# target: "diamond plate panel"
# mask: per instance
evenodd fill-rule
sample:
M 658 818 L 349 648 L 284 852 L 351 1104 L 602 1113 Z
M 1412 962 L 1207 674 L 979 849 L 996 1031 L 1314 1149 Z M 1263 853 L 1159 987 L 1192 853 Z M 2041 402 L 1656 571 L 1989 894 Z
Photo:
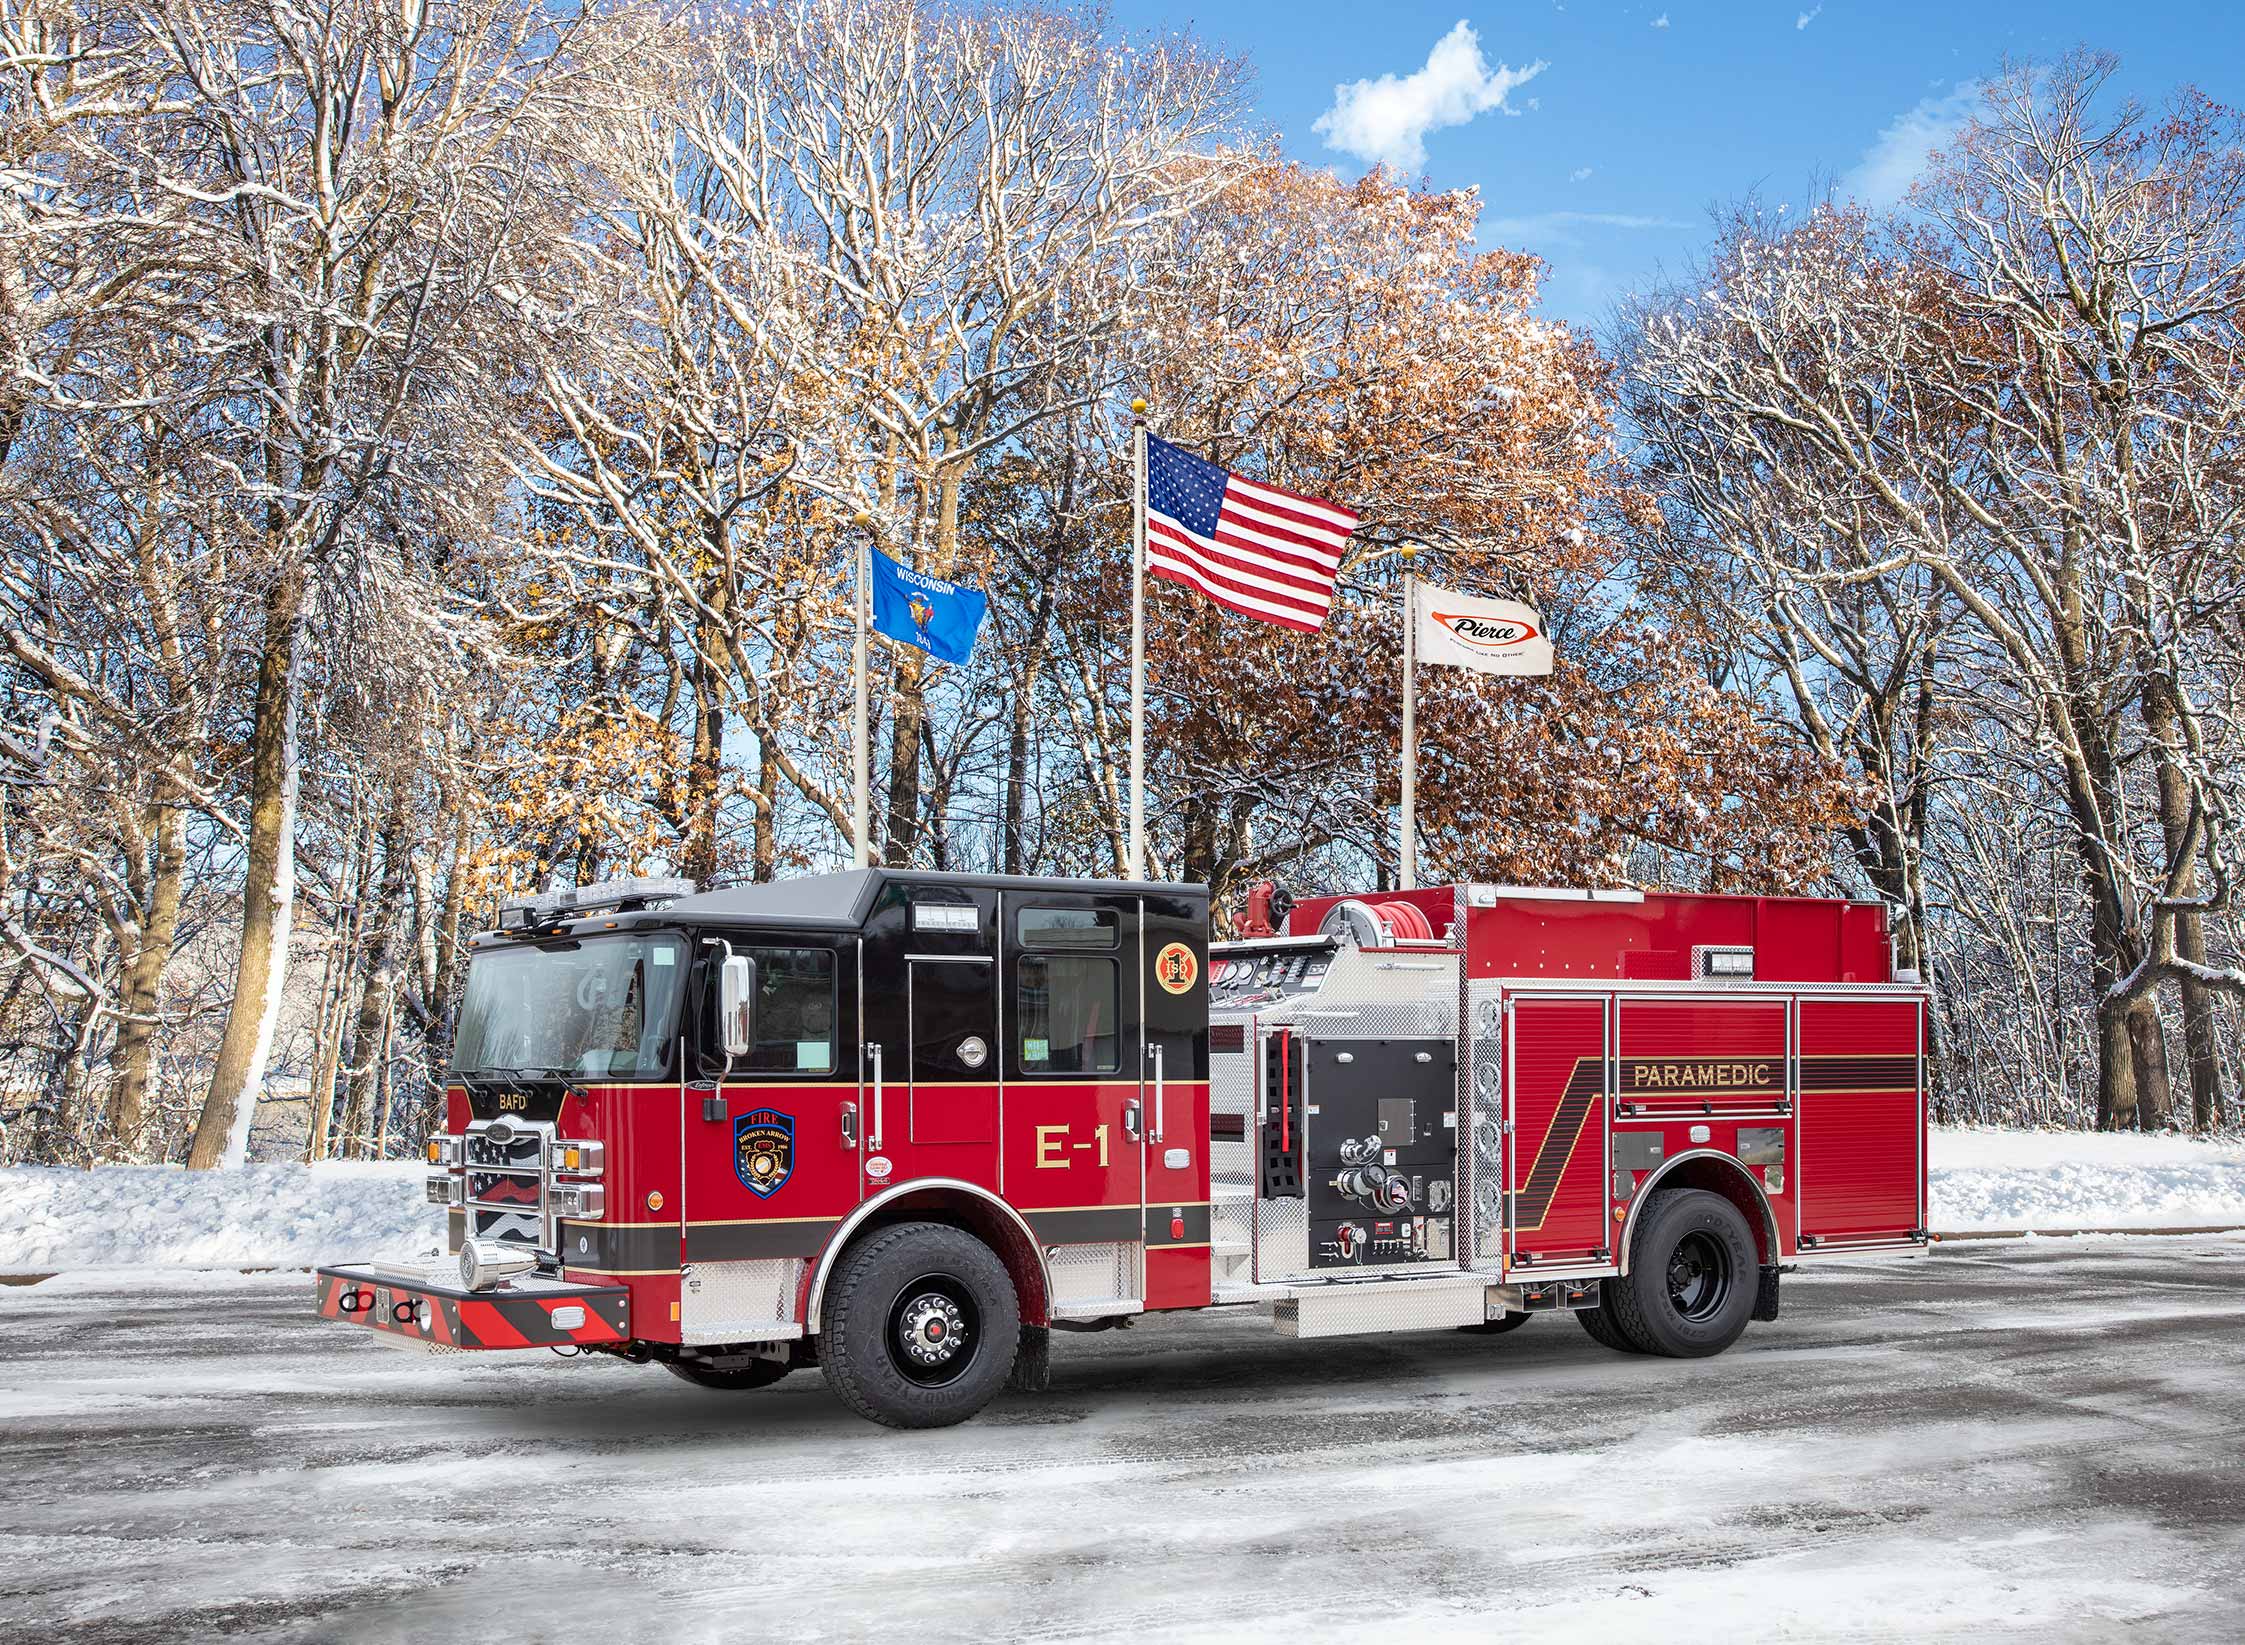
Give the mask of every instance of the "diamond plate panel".
M 681 1340 L 689 1345 L 795 1339 L 802 1331 L 794 1316 L 805 1263 L 799 1258 L 692 1263 L 681 1276 Z
M 1442 1328 L 1484 1321 L 1487 1285 L 1477 1280 L 1466 1284 L 1423 1283 L 1397 1280 L 1384 1283 L 1335 1285 L 1303 1293 L 1274 1305 L 1274 1326 L 1282 1334 L 1305 1338 Z
M 1138 1246 L 1132 1242 L 1096 1242 L 1048 1247 L 1047 1257 L 1054 1306 L 1072 1301 L 1138 1297 Z

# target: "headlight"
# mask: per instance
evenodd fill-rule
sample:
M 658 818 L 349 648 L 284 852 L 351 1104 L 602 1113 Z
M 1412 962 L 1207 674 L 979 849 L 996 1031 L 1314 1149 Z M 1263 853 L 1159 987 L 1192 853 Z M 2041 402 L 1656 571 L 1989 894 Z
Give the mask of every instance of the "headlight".
M 471 1239 L 464 1242 L 459 1253 L 459 1270 L 463 1286 L 470 1290 L 487 1289 L 503 1280 L 534 1271 L 538 1264 L 538 1253 L 534 1248 L 516 1243 L 489 1240 Z
M 440 1134 L 429 1139 L 426 1148 L 427 1163 L 433 1167 L 451 1167 L 459 1162 L 459 1137 Z
M 605 1189 L 597 1184 L 556 1184 L 552 1190 L 552 1201 L 556 1215 L 567 1220 L 597 1220 L 603 1215 L 605 1204 Z
M 432 1173 L 426 1180 L 426 1195 L 429 1203 L 456 1207 L 464 1203 L 464 1182 L 460 1177 L 449 1172 Z

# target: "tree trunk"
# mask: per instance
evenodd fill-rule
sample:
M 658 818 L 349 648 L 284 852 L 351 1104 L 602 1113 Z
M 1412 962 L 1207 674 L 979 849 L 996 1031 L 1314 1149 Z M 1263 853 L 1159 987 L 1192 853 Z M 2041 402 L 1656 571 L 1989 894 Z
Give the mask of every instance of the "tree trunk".
M 919 832 L 920 790 L 920 736 L 924 710 L 925 657 L 918 650 L 902 645 L 891 648 L 895 663 L 891 694 L 892 698 L 889 786 L 884 827 L 885 843 L 882 861 L 899 867 L 911 863 Z
M 2173 679 L 2156 670 L 2146 676 L 2142 711 L 2154 759 L 2160 817 L 2169 866 L 2184 864 L 2177 892 L 2186 899 L 2197 894 L 2197 877 L 2190 832 L 2192 806 L 2189 782 L 2173 755 L 2180 731 Z M 2186 979 L 2179 985 L 2195 1128 L 2206 1131 L 2216 1124 L 2224 1102 L 2213 995 L 2199 982 Z M 2194 912 L 2174 915 L 2174 946 L 2178 959 L 2202 966 L 2207 958 L 2203 918 Z
M 365 1157 L 371 1134 L 376 1130 L 375 1098 L 385 1087 L 384 1070 L 396 983 L 397 927 L 404 898 L 406 845 L 403 792 L 400 786 L 382 832 L 383 868 L 380 893 L 368 917 L 364 981 L 353 1039 L 352 1065 L 346 1111 L 346 1138 L 359 1158 Z
M 2162 1020 L 2155 994 L 2148 994 L 2135 1000 L 2127 1010 L 2127 1024 L 2136 1090 L 2135 1123 L 2145 1131 L 2164 1129 L 2172 1123 L 2172 1088 Z
M 124 1016 L 113 1053 L 114 1071 L 110 1104 L 110 1129 L 130 1157 L 137 1157 L 153 1070 L 157 1014 L 161 1005 L 161 986 L 170 957 L 182 901 L 186 847 L 185 812 L 176 805 L 158 804 L 154 808 L 155 855 L 137 946 L 125 975 L 121 1003 Z
M 188 1167 L 197 1170 L 241 1163 L 283 1001 L 295 890 L 294 830 L 299 786 L 298 718 L 301 692 L 300 653 L 308 590 L 305 569 L 291 565 L 267 594 L 252 725 L 249 836 L 235 989 L 207 1093 L 189 1150 Z

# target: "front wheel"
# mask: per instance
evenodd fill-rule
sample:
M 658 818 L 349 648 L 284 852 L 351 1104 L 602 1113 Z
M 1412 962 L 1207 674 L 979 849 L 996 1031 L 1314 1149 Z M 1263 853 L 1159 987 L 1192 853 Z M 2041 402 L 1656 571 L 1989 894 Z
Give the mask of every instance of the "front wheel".
M 1723 1351 L 1743 1332 L 1755 1306 L 1760 1261 L 1746 1217 L 1726 1198 L 1708 1191 L 1675 1189 L 1659 1191 L 1645 1209 L 1632 1243 L 1629 1275 L 1604 1282 L 1602 1298 L 1616 1328 L 1640 1351 L 1666 1357 L 1704 1357 Z
M 932 1223 L 906 1223 L 873 1232 L 843 1256 L 825 1311 L 819 1364 L 836 1396 L 863 1417 L 896 1428 L 929 1428 L 957 1424 L 976 1414 L 1006 1384 L 1021 1336 L 1017 1295 L 1006 1266 L 985 1244 L 959 1229 Z

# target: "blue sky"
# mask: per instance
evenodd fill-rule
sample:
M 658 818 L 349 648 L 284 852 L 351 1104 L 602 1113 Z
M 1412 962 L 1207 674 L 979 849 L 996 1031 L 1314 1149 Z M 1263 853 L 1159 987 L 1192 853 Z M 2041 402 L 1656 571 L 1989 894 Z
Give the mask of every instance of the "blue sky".
M 2120 54 L 2119 87 L 2152 104 L 2185 81 L 2226 102 L 2245 102 L 2245 14 L 2218 3 L 1926 0 L 1633 0 L 1521 0 L 1507 5 L 1331 0 L 1123 0 L 1115 20 L 1127 30 L 1185 28 L 1254 60 L 1257 115 L 1295 158 L 1357 176 L 1379 152 L 1402 158 L 1438 187 L 1478 186 L 1484 199 L 1484 242 L 1536 252 L 1551 265 L 1545 305 L 1556 317 L 1596 325 L 1618 296 L 1687 260 L 1706 239 L 1709 206 L 1757 190 L 1772 204 L 1804 202 L 1822 180 L 1875 196 L 1899 193 L 1926 143 L 1956 117 L 1974 79 L 1996 72 L 2007 57 L 2046 59 L 2082 42 Z

